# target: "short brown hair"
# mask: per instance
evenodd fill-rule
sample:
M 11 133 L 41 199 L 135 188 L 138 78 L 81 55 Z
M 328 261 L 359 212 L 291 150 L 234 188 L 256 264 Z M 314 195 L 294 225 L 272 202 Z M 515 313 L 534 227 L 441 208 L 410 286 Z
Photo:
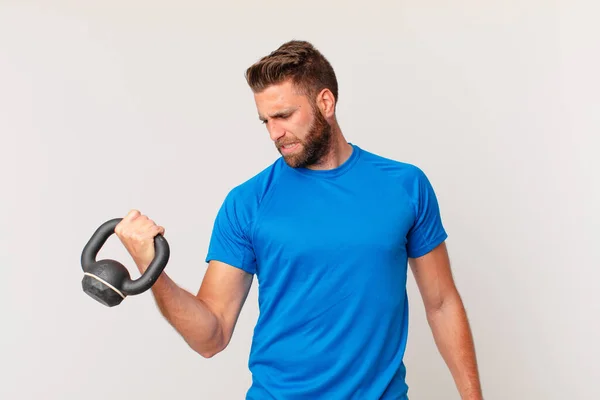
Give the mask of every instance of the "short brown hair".
M 329 61 L 308 41 L 292 40 L 283 44 L 268 55 L 263 57 L 246 70 L 245 77 L 251 89 L 255 92 L 260 92 L 271 85 L 279 84 L 288 79 L 304 94 L 313 97 L 319 92 L 326 88 L 332 92 L 336 102 L 338 101 L 338 85 L 336 75 Z

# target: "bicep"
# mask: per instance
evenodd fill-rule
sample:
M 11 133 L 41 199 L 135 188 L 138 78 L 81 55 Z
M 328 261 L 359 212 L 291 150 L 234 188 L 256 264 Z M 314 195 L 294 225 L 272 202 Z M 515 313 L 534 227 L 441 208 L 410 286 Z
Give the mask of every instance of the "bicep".
M 442 243 L 426 254 L 420 257 L 408 259 L 416 283 L 424 302 L 425 308 L 428 312 L 440 309 L 446 299 L 456 294 L 456 289 L 451 270 L 447 248 L 445 242 Z
M 253 275 L 241 269 L 219 261 L 211 260 L 209 263 L 201 285 L 196 297 L 205 304 L 218 319 L 224 334 L 227 339 L 231 337 L 236 323 L 247 297 L 253 281 Z

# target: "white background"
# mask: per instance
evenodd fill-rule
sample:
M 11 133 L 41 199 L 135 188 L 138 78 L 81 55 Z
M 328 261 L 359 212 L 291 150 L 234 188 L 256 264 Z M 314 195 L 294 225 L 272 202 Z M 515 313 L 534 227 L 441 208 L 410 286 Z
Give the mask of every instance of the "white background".
M 228 190 L 272 162 L 278 155 L 256 113 L 252 96 L 242 76 L 247 66 L 289 39 L 311 40 L 332 61 L 340 83 L 339 121 L 347 138 L 367 150 L 421 166 L 432 180 L 440 201 L 455 277 L 466 305 L 474 333 L 486 399 L 600 399 L 599 249 L 600 151 L 600 36 L 598 3 L 570 1 L 301 1 L 202 2 L 198 1 L 0 1 L 0 163 L 2 190 L 0 217 L 1 308 L 0 399 L 178 399 L 242 399 L 250 382 L 247 359 L 257 309 L 254 285 L 228 350 L 207 361 L 193 352 L 160 315 L 149 292 L 125 300 L 119 307 L 107 309 L 82 293 L 79 257 L 86 242 L 99 224 L 137 208 L 165 227 L 172 253 L 167 273 L 184 288 L 196 292 L 205 270 L 204 259 L 215 214 Z M 409 343 L 406 358 L 411 399 L 459 399 L 449 373 L 435 347 L 414 281 L 409 273 L 411 312 Z M 113 236 L 99 254 L 132 265 L 123 248 Z

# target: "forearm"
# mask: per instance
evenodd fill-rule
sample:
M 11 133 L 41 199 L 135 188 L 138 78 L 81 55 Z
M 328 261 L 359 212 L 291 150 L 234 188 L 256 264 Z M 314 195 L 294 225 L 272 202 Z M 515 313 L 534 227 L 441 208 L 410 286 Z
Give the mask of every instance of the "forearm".
M 224 342 L 222 329 L 218 319 L 212 311 L 199 299 L 191 293 L 180 287 L 163 272 L 152 288 L 156 303 L 161 313 L 178 332 L 193 350 L 205 357 L 211 357 L 220 351 Z
M 473 339 L 466 313 L 460 295 L 456 294 L 445 299 L 440 307 L 427 312 L 427 317 L 437 346 L 452 375 L 462 400 L 483 400 Z

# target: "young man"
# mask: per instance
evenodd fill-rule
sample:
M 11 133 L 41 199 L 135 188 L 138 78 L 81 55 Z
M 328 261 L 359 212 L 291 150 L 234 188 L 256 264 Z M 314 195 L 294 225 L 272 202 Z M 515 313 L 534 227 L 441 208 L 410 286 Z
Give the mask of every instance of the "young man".
M 208 359 L 227 347 L 255 274 L 259 282 L 259 317 L 254 334 L 249 362 L 253 380 L 246 399 L 308 399 L 345 400 L 408 399 L 404 355 L 408 333 L 407 266 L 411 267 L 425 305 L 427 316 L 437 346 L 453 377 L 462 399 L 478 400 L 482 398 L 473 343 L 463 304 L 452 278 L 445 242 L 447 235 L 442 224 L 435 193 L 425 174 L 418 167 L 373 154 L 346 140 L 335 117 L 338 90 L 336 76 L 329 62 L 308 42 L 291 40 L 250 67 L 246 74 L 260 117 L 281 156 L 273 164 L 229 192 L 216 218 L 206 260 L 209 266 L 196 296 L 177 286 L 164 272 L 152 289 L 161 313 L 195 351 Z M 154 257 L 153 237 L 165 229 L 133 209 L 117 227 L 116 233 L 143 272 Z

